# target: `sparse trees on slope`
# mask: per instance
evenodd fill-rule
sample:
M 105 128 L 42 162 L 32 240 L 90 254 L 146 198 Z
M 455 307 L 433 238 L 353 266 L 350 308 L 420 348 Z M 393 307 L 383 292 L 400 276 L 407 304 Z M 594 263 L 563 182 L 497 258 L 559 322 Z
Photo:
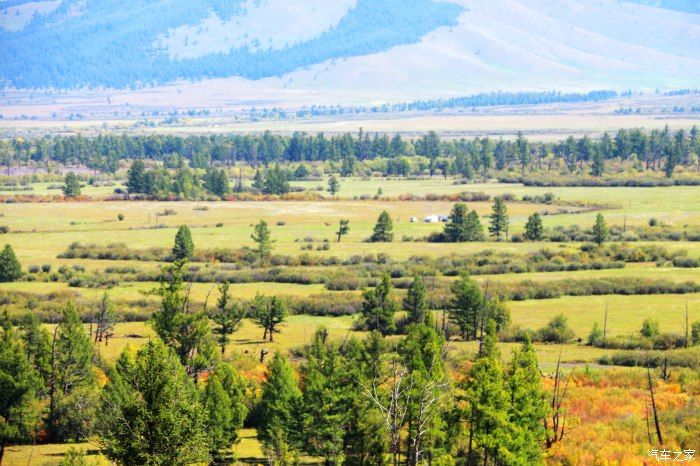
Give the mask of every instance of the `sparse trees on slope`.
M 42 327 L 41 323 L 35 314 L 29 313 L 22 317 L 20 324 L 21 337 L 24 344 L 24 349 L 30 362 L 41 378 L 44 384 L 44 388 L 48 385 L 51 374 L 51 367 L 52 345 L 51 336 L 47 330 Z
M 496 336 L 495 323 L 488 321 L 486 334 L 480 349 L 479 355 L 469 372 L 469 377 L 464 386 L 466 393 L 466 406 L 464 417 L 467 421 L 468 429 L 467 464 L 490 464 L 489 460 L 494 464 L 525 464 L 515 458 L 509 448 L 513 443 L 512 438 L 513 426 L 509 419 L 509 395 L 507 391 L 499 352 L 496 346 Z
M 327 464 L 341 465 L 344 457 L 344 446 L 345 428 L 352 414 L 348 409 L 349 398 L 351 394 L 352 380 L 348 380 L 344 359 L 334 345 L 327 343 L 327 330 L 319 328 L 316 332 L 310 345 L 306 352 L 306 361 L 300 368 L 302 399 L 299 419 L 301 426 L 298 437 L 302 450 L 310 455 L 323 457 Z
M 408 465 L 416 465 L 428 458 L 433 458 L 435 453 L 442 442 L 442 437 L 440 430 L 442 426 L 440 417 L 449 393 L 449 383 L 444 370 L 444 361 L 445 355 L 444 340 L 439 336 L 432 325 L 420 324 L 411 326 L 405 339 L 401 342 L 400 351 L 404 358 L 411 382 L 410 395 L 408 403 L 407 441 Z
M 507 388 L 510 399 L 510 421 L 517 427 L 520 439 L 519 446 L 519 457 L 525 459 L 527 464 L 544 464 L 544 459 L 542 446 L 545 442 L 547 434 L 543 421 L 549 413 L 549 407 L 545 399 L 545 393 L 542 387 L 541 375 L 538 365 L 534 347 L 528 337 L 519 350 L 514 351 L 508 369 Z
M 49 416 L 48 424 L 50 437 L 54 440 L 79 439 L 83 437 L 84 433 L 78 430 L 82 428 L 80 420 L 76 420 L 75 416 L 83 415 L 75 410 L 75 403 L 88 398 L 88 394 L 95 386 L 96 379 L 92 363 L 94 351 L 89 337 L 85 331 L 74 304 L 70 302 L 63 312 L 62 318 L 55 331 L 53 342 L 51 360 L 51 375 L 49 379 Z
M 213 357 L 213 343 L 210 337 L 210 323 L 208 317 L 203 311 L 191 312 L 188 306 L 188 299 L 184 286 L 183 273 L 184 261 L 178 261 L 163 268 L 160 278 L 160 286 L 153 292 L 161 297 L 160 309 L 153 316 L 153 326 L 156 332 L 163 342 L 174 350 L 180 358 L 181 362 L 195 378 L 201 370 L 206 368 Z

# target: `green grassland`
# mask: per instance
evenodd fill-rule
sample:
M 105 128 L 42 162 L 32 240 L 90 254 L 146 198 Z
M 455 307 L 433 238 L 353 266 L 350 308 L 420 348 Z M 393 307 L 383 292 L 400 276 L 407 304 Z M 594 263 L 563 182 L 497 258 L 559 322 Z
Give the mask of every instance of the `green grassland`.
M 442 228 L 440 224 L 411 223 L 409 219 L 414 216 L 420 219 L 431 214 L 448 214 L 452 206 L 451 202 L 347 201 L 294 202 L 278 201 L 272 202 L 113 202 L 7 204 L 0 206 L 0 224 L 9 227 L 10 231 L 2 239 L 13 246 L 24 264 L 66 263 L 55 257 L 75 241 L 104 245 L 114 242 L 124 242 L 134 249 L 171 245 L 175 227 L 184 224 L 191 226 L 196 245 L 205 248 L 251 246 L 251 225 L 264 218 L 271 226 L 276 254 L 299 254 L 300 244 L 306 237 L 318 241 L 328 240 L 332 243 L 329 251 L 317 252 L 322 255 L 344 257 L 360 253 L 386 253 L 396 259 L 405 259 L 414 254 L 441 255 L 472 252 L 492 247 L 505 251 L 529 251 L 541 248 L 543 243 L 459 244 L 437 243 L 403 244 L 403 237 L 421 238 Z M 651 217 L 682 229 L 686 225 L 700 225 L 700 187 L 638 188 L 527 188 L 510 185 L 484 184 L 473 187 L 494 194 L 519 191 L 538 195 L 550 190 L 565 200 L 598 202 L 620 205 L 619 209 L 603 211 L 609 225 L 645 225 Z M 390 212 L 395 224 L 395 243 L 371 244 L 365 242 L 378 215 L 383 210 Z M 528 216 L 534 212 L 555 211 L 557 206 L 517 202 L 508 204 L 512 234 L 521 232 Z M 593 224 L 596 212 L 543 216 L 545 228 L 577 224 L 586 229 Z M 334 242 L 337 223 L 342 218 L 350 219 L 351 232 L 340 244 Z M 668 242 L 665 247 L 687 249 L 692 257 L 700 257 L 699 243 Z M 490 202 L 474 202 L 467 204 L 479 213 L 484 224 L 491 209 Z M 400 185 L 410 192 L 423 181 L 405 181 Z M 351 186 L 370 182 L 355 179 L 344 183 Z M 101 267 L 98 263 L 88 261 L 82 264 L 91 269 Z M 454 192 L 465 190 L 464 186 L 444 185 Z M 175 210 L 175 215 L 161 216 L 166 209 Z M 116 220 L 119 213 L 125 216 L 123 221 Z
M 603 211 L 609 225 L 644 226 L 651 217 L 680 229 L 700 226 L 700 187 L 626 188 L 535 188 L 495 183 L 456 185 L 451 181 L 436 177 L 424 180 L 364 179 L 341 179 L 340 200 L 244 202 L 129 202 L 107 201 L 34 203 L 7 203 L 0 205 L 0 224 L 10 228 L 0 242 L 11 244 L 23 266 L 50 264 L 54 270 L 63 265 L 80 265 L 93 272 L 116 266 L 129 266 L 141 271 L 156 271 L 163 263 L 138 261 L 56 258 L 74 242 L 99 244 L 124 243 L 130 248 L 171 247 L 177 226 L 187 224 L 191 229 L 197 249 L 252 247 L 252 225 L 266 219 L 272 231 L 274 253 L 298 256 L 305 244 L 313 244 L 312 256 L 347 258 L 359 254 L 387 253 L 394 260 L 405 260 L 414 255 L 441 256 L 482 252 L 487 249 L 520 254 L 544 249 L 574 251 L 581 243 L 495 242 L 452 244 L 402 241 L 403 237 L 421 238 L 443 229 L 443 224 L 410 223 L 410 216 L 420 219 L 431 214 L 448 214 L 454 203 L 442 201 L 359 200 L 354 197 L 375 194 L 380 187 L 384 196 L 395 198 L 403 194 L 453 194 L 465 191 L 484 192 L 492 196 L 507 193 L 532 196 L 552 192 L 562 201 L 583 202 L 615 206 Z M 606 310 L 608 336 L 627 336 L 638 332 L 644 319 L 658 320 L 662 332 L 684 333 L 686 306 L 690 323 L 700 320 L 700 293 L 684 295 L 582 296 L 508 302 L 514 326 L 531 329 L 541 328 L 557 314 L 563 314 L 577 337 L 585 340 L 595 320 L 602 326 Z M 338 341 L 365 334 L 353 329 L 358 316 L 324 317 L 292 314 L 274 336 L 274 342 L 263 341 L 263 330 L 246 319 L 226 348 L 226 354 L 259 376 L 265 370 L 259 359 L 261 349 L 286 351 L 307 344 L 318 326 L 327 327 L 331 339 Z M 621 269 L 526 273 L 476 276 L 477 282 L 490 287 L 527 280 L 539 283 L 567 279 L 574 280 L 632 278 L 700 282 L 700 268 L 677 268 L 649 263 L 633 263 Z M 158 285 L 150 281 L 120 283 L 108 289 L 73 287 L 64 282 L 20 282 L 0 284 L 0 289 L 45 295 L 52 292 L 71 291 L 87 300 L 97 300 L 106 290 L 116 303 L 158 299 L 147 293 Z M 541 370 L 551 372 L 560 356 L 566 365 L 593 365 L 612 351 L 574 342 L 565 345 L 535 344 Z M 245 301 L 259 294 L 302 298 L 326 292 L 323 284 L 262 283 L 232 284 L 230 294 Z M 98 345 L 99 356 L 111 361 L 128 346 L 138 347 L 155 335 L 148 322 L 118 322 L 109 343 Z M 8 448 L 5 465 L 56 464 L 70 445 L 41 445 Z M 520 202 L 508 202 L 512 234 L 522 231 L 527 217 L 535 212 L 555 212 L 560 206 Z M 264 459 L 253 430 L 244 429 L 234 451 L 245 462 L 262 463 Z M 387 209 L 394 221 L 394 243 L 366 243 L 379 213 Z M 597 211 L 542 216 L 546 228 L 577 224 L 586 229 L 593 224 Z M 212 306 L 218 294 L 214 283 L 199 283 L 192 285 L 190 299 L 198 307 L 206 301 Z M 700 242 L 640 242 L 636 245 L 656 244 L 671 250 L 684 249 L 691 257 L 700 257 Z M 447 347 L 454 358 L 475 354 L 477 343 L 452 340 Z M 349 219 L 351 231 L 339 244 L 334 237 L 339 219 Z M 487 225 L 491 202 L 469 202 Z M 85 187 L 84 194 L 98 198 L 109 194 L 115 187 Z M 326 180 L 293 184 L 307 189 L 326 188 Z M 506 360 L 518 344 L 505 342 L 500 346 Z M 44 183 L 35 185 L 34 194 L 56 194 Z M 95 445 L 81 444 L 77 447 L 95 452 Z M 316 250 L 326 239 L 330 250 Z M 168 209 L 176 211 L 175 215 L 158 215 Z
M 700 320 L 700 294 L 690 294 L 688 295 L 649 295 L 623 296 L 619 295 L 603 296 L 569 297 L 547 300 L 534 300 L 509 303 L 513 322 L 525 328 L 533 329 L 542 327 L 556 314 L 563 314 L 578 338 L 586 339 L 595 320 L 602 326 L 604 321 L 606 308 L 608 312 L 607 321 L 608 335 L 629 335 L 640 331 L 642 321 L 646 319 L 659 320 L 661 332 L 685 333 L 685 322 L 686 302 L 688 306 L 689 321 L 693 322 Z

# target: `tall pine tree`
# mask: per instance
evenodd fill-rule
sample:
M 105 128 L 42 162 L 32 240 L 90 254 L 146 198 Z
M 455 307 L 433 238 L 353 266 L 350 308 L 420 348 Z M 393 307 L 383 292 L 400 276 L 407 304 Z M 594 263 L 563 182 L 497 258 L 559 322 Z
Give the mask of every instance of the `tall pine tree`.
M 363 294 L 364 299 L 362 313 L 366 327 L 370 330 L 376 330 L 385 335 L 389 334 L 394 332 L 396 328 L 394 318 L 394 314 L 397 310 L 398 306 L 392 294 L 393 287 L 390 278 L 388 274 L 384 274 L 381 279 L 380 283 L 373 289 L 366 290 Z
M 191 232 L 187 225 L 181 225 L 178 230 L 176 235 L 172 253 L 175 260 L 190 260 L 194 253 L 194 244 L 192 238 Z
M 370 240 L 372 242 L 389 242 L 393 241 L 393 223 L 387 211 L 383 211 L 379 216 L 372 233 Z
M 490 218 L 489 233 L 497 238 L 499 241 L 503 234 L 507 238 L 509 221 L 505 202 L 502 197 L 497 197 L 495 198 Z
M 425 286 L 424 286 L 422 278 L 420 276 L 416 276 L 403 301 L 403 307 L 408 313 L 408 319 L 410 323 L 420 324 L 424 323 L 427 317 L 428 309 L 428 305 Z
M 260 418 L 257 430 L 257 437 L 261 442 L 265 453 L 273 464 L 286 464 L 291 456 L 291 439 L 297 426 L 296 411 L 301 399 L 301 393 L 297 385 L 293 369 L 288 360 L 281 353 L 276 352 L 268 365 L 267 376 L 262 385 L 262 392 L 259 407 Z

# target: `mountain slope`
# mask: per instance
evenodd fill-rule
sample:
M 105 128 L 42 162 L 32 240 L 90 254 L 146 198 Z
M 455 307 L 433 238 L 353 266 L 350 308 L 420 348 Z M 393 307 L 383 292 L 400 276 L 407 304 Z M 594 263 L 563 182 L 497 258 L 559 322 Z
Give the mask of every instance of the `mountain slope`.
M 700 85 L 700 14 L 693 14 L 695 2 L 682 0 L 349 0 L 330 2 L 322 0 L 189 0 L 133 0 L 126 10 L 118 0 L 54 0 L 31 3 L 45 8 L 28 21 L 0 13 L 0 78 L 19 87 L 133 86 L 143 84 L 177 82 L 156 93 L 134 90 L 138 100 L 157 105 L 159 101 L 211 107 L 243 100 L 259 106 L 284 105 L 291 102 L 311 104 L 384 102 L 458 96 L 491 91 L 686 88 Z M 26 1 L 5 0 L 6 10 L 29 9 Z
M 571 90 L 613 88 L 624 89 L 678 87 L 697 87 L 700 82 L 700 16 L 609 0 L 492 0 L 485 2 L 474 0 L 457 0 L 465 8 L 456 27 L 444 27 L 428 34 L 417 44 L 396 47 L 378 54 L 352 58 L 340 63 L 319 65 L 289 74 L 290 87 L 294 89 L 332 90 L 340 84 L 350 91 L 365 92 L 379 100 L 402 100 L 412 92 L 420 96 L 459 95 L 490 90 L 549 89 Z
M 192 53 L 186 58 L 175 60 L 162 47 L 163 35 L 177 35 L 176 28 L 201 25 L 201 21 L 215 15 L 219 20 L 244 19 L 252 13 L 248 10 L 264 8 L 271 0 L 249 2 L 216 0 L 131 0 L 127 7 L 119 0 L 64 0 L 58 8 L 44 15 L 38 15 L 20 31 L 4 28 L 0 35 L 0 62 L 5 63 L 0 70 L 0 78 L 20 87 L 56 87 L 105 86 L 125 87 L 138 83 L 163 83 L 178 78 L 196 79 L 237 75 L 252 79 L 278 75 L 328 60 L 375 53 L 399 44 L 415 42 L 428 32 L 440 26 L 454 24 L 461 10 L 456 4 L 429 0 L 359 0 L 330 27 L 300 41 L 282 48 L 252 48 L 246 43 L 232 44 L 228 50 L 212 50 L 219 53 Z M 296 2 L 309 15 L 317 14 L 304 2 Z M 273 10 L 269 14 L 284 14 Z

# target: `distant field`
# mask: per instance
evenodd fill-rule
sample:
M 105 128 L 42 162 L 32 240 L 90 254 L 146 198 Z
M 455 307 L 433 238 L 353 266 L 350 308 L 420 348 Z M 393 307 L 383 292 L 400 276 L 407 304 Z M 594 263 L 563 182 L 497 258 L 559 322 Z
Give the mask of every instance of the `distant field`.
M 563 314 L 578 338 L 586 339 L 594 322 L 598 322 L 602 329 L 606 307 L 608 311 L 607 331 L 609 335 L 629 335 L 640 332 L 642 322 L 647 318 L 659 321 L 661 332 L 670 332 L 683 335 L 685 331 L 685 323 L 686 301 L 688 305 L 689 322 L 700 321 L 700 294 L 690 294 L 688 295 L 675 295 L 623 296 L 619 295 L 574 297 L 564 297 L 548 300 L 537 300 L 514 302 L 509 303 L 513 322 L 523 328 L 537 329 L 544 326 L 555 314 Z
M 65 263 L 55 257 L 75 241 L 105 245 L 114 242 L 124 242 L 136 249 L 171 244 L 177 225 L 186 224 L 193 228 L 194 242 L 201 248 L 250 246 L 251 225 L 264 218 L 270 224 L 276 253 L 298 254 L 303 240 L 308 237 L 316 241 L 329 240 L 332 248 L 316 254 L 344 257 L 357 253 L 384 252 L 399 259 L 418 253 L 434 255 L 474 251 L 486 248 L 519 251 L 558 246 L 545 243 L 439 244 L 422 243 L 417 248 L 400 242 L 403 237 L 423 237 L 442 228 L 440 224 L 409 223 L 410 217 L 422 218 L 431 214 L 448 214 L 453 204 L 449 202 L 345 201 L 311 202 L 113 202 L 4 204 L 0 206 L 0 224 L 11 228 L 0 240 L 12 244 L 24 264 Z M 494 195 L 506 193 L 536 195 L 552 192 L 563 200 L 612 204 L 620 208 L 603 212 L 609 225 L 645 225 L 652 217 L 680 228 L 700 224 L 700 187 L 638 188 L 528 188 L 520 185 L 486 184 L 453 185 L 452 180 L 434 180 L 398 181 L 343 179 L 340 196 L 351 197 L 366 194 L 374 195 L 380 186 L 387 197 L 411 192 L 420 195 L 431 193 L 445 194 L 466 191 L 481 191 Z M 363 242 L 369 235 L 377 217 L 382 210 L 389 211 L 395 223 L 395 243 L 371 244 Z M 525 203 L 508 203 L 512 233 L 522 231 L 527 216 L 536 211 L 553 211 L 557 206 Z M 544 227 L 578 224 L 586 229 L 593 224 L 596 212 L 543 216 Z M 334 242 L 337 223 L 341 218 L 350 219 L 351 232 L 340 244 Z M 699 243 L 668 242 L 664 247 L 688 249 L 692 256 L 700 256 Z M 486 225 L 491 208 L 491 202 L 474 202 L 467 205 L 477 210 Z M 91 268 L 105 267 L 97 261 L 80 261 Z M 176 215 L 158 216 L 166 209 L 176 210 Z M 116 218 L 121 212 L 126 217 L 121 223 Z M 325 186 L 325 181 L 307 184 Z
M 352 335 L 360 337 L 365 333 L 351 330 L 355 316 L 335 317 L 320 317 L 304 315 L 289 316 L 280 329 L 280 333 L 275 333 L 273 343 L 263 340 L 263 329 L 246 319 L 240 329 L 232 335 L 230 343 L 227 347 L 227 354 L 242 357 L 248 354 L 252 361 L 257 362 L 261 349 L 265 348 L 272 354 L 275 350 L 284 351 L 309 343 L 314 333 L 318 327 L 322 326 L 328 329 L 330 338 L 336 340 L 342 340 Z M 102 357 L 113 360 L 128 346 L 138 348 L 150 338 L 155 337 L 155 333 L 148 322 L 122 322 L 117 324 L 114 334 L 107 345 L 99 345 L 97 348 Z M 261 374 L 265 367 L 261 366 L 256 368 Z M 85 325 L 87 331 L 90 325 Z
M 565 106 L 556 106 L 554 111 L 548 108 L 540 108 L 539 113 L 528 113 L 528 109 L 507 107 L 498 114 L 488 112 L 457 114 L 407 114 L 367 115 L 341 120 L 330 118 L 256 121 L 238 121 L 234 118 L 186 118 L 181 125 L 164 125 L 152 127 L 134 127 L 136 119 L 115 119 L 109 116 L 108 107 L 98 108 L 105 97 L 99 96 L 90 104 L 96 106 L 98 115 L 77 121 L 23 120 L 0 119 L 0 130 L 41 134 L 49 132 L 80 132 L 84 134 L 108 129 L 118 131 L 129 130 L 142 133 L 177 134 L 246 133 L 261 133 L 267 130 L 281 134 L 291 134 L 296 131 L 321 132 L 328 134 L 355 132 L 360 128 L 367 132 L 390 133 L 400 133 L 410 137 L 434 130 L 444 137 L 466 137 L 485 136 L 514 138 L 519 131 L 532 140 L 545 141 L 559 140 L 569 135 L 578 136 L 589 135 L 598 138 L 604 131 L 613 132 L 621 128 L 662 129 L 667 124 L 671 130 L 684 129 L 688 130 L 694 125 L 700 125 L 700 118 L 693 115 L 680 116 L 669 114 L 616 115 L 612 112 L 618 108 L 604 103 L 592 111 L 570 111 Z M 53 102 L 49 103 L 24 105 L 0 106 L 0 113 L 10 116 L 38 114 L 45 115 L 61 108 Z M 66 95 L 60 97 L 66 104 L 86 103 L 85 97 Z
M 603 212 L 609 226 L 644 226 L 651 217 L 680 229 L 700 225 L 700 187 L 634 188 L 537 188 L 495 183 L 456 185 L 451 181 L 436 177 L 427 180 L 341 179 L 340 200 L 249 202 L 118 202 L 110 201 L 0 204 L 0 223 L 11 230 L 0 238 L 0 245 L 10 243 L 24 266 L 51 264 L 53 272 L 61 266 L 84 266 L 88 272 L 103 271 L 108 267 L 131 267 L 139 271 L 156 272 L 163 262 L 56 258 L 74 242 L 99 244 L 123 243 L 133 249 L 172 246 L 177 226 L 189 224 L 197 249 L 253 247 L 252 226 L 260 220 L 267 220 L 272 232 L 274 253 L 295 256 L 308 252 L 311 256 L 349 258 L 354 255 L 385 253 L 398 262 L 419 254 L 434 257 L 492 251 L 522 254 L 542 250 L 573 252 L 580 248 L 580 243 L 525 242 L 439 243 L 403 241 L 404 237 L 421 238 L 443 229 L 443 224 L 410 223 L 410 218 L 449 213 L 454 203 L 441 201 L 372 200 L 380 187 L 383 195 L 392 198 L 408 193 L 421 196 L 472 191 L 490 194 L 541 195 L 549 191 L 562 200 L 613 205 Z M 579 339 L 585 340 L 594 322 L 603 325 L 604 313 L 608 309 L 607 331 L 609 336 L 626 336 L 638 333 L 644 319 L 659 320 L 661 331 L 684 334 L 686 302 L 690 323 L 700 320 L 700 293 L 685 295 L 605 295 L 508 302 L 514 327 L 539 329 L 558 314 L 563 314 Z M 259 361 L 261 350 L 287 352 L 308 343 L 319 326 L 327 327 L 332 340 L 341 342 L 352 337 L 362 338 L 366 333 L 354 330 L 358 316 L 324 317 L 291 314 L 271 342 L 262 340 L 263 330 L 247 318 L 232 338 L 225 353 L 250 380 L 262 378 L 266 367 Z M 624 269 L 585 270 L 568 272 L 546 272 L 474 276 L 478 283 L 492 287 L 526 280 L 541 283 L 557 280 L 598 280 L 631 278 L 677 282 L 700 282 L 700 268 L 659 267 L 650 262 L 626 264 Z M 20 282 L 0 284 L 0 289 L 38 294 L 69 290 L 87 301 L 97 301 L 104 292 L 123 307 L 145 299 L 156 303 L 158 297 L 146 294 L 157 282 L 123 282 L 108 288 L 71 287 L 65 282 Z M 560 357 L 566 368 L 582 371 L 584 366 L 609 370 L 597 362 L 615 350 L 589 347 L 574 341 L 564 345 L 535 344 L 541 372 L 551 375 Z M 118 322 L 107 345 L 101 343 L 96 350 L 106 361 L 112 361 L 127 347 L 137 348 L 156 335 L 148 322 Z M 328 292 L 322 284 L 260 283 L 232 284 L 230 292 L 234 298 L 246 300 L 260 294 L 300 298 Z M 10 446 L 4 465 L 19 466 L 27 464 L 57 464 L 68 445 Z M 519 202 L 507 203 L 512 233 L 521 232 L 528 216 L 535 212 L 552 212 L 560 206 Z M 253 429 L 244 429 L 234 450 L 242 462 L 257 464 L 265 462 Z M 592 226 L 597 212 L 542 215 L 545 227 L 578 225 L 586 229 Z M 378 216 L 385 209 L 394 221 L 394 243 L 366 243 Z M 208 299 L 210 309 L 218 296 L 215 283 L 192 284 L 190 299 L 196 309 Z M 477 353 L 478 343 L 453 340 L 448 343 L 449 358 L 459 362 Z M 633 245 L 655 245 L 671 250 L 686 250 L 691 257 L 700 257 L 700 242 L 637 242 Z M 486 226 L 492 202 L 468 202 L 468 207 L 477 211 Z M 349 219 L 351 232 L 338 243 L 334 235 L 340 219 Z M 84 188 L 84 193 L 98 198 L 109 194 L 114 187 Z M 314 190 L 320 185 L 324 197 L 327 181 L 299 182 L 295 185 Z M 83 443 L 77 447 L 88 450 L 100 466 L 108 462 L 95 454 L 96 446 Z M 501 343 L 503 358 L 508 360 L 518 343 Z M 36 185 L 35 194 L 55 192 L 44 183 Z M 334 273 L 334 267 L 309 267 L 308 271 Z M 175 211 L 176 215 L 161 215 L 167 208 Z M 397 341 L 401 336 L 388 336 L 388 340 Z M 355 198 L 365 195 L 371 199 L 364 201 Z M 301 251 L 309 243 L 314 250 Z M 326 243 L 330 250 L 317 250 Z M 201 263 L 203 270 L 213 265 Z M 442 312 L 434 311 L 439 321 Z
M 7 447 L 3 461 L 4 466 L 23 466 L 30 465 L 45 466 L 58 464 L 67 450 L 71 448 L 88 453 L 90 461 L 95 462 L 89 466 L 107 466 L 111 464 L 106 458 L 99 454 L 96 445 L 89 443 L 82 443 L 78 444 L 52 444 L 12 446 Z M 263 464 L 266 460 L 257 438 L 255 429 L 242 429 L 239 433 L 240 442 L 233 447 L 232 451 L 239 460 L 254 464 Z
M 329 330 L 329 338 L 340 342 L 352 337 L 363 338 L 367 333 L 351 329 L 356 318 L 352 316 L 336 317 L 319 317 L 303 315 L 290 316 L 280 328 L 280 332 L 275 334 L 273 342 L 262 340 L 263 330 L 246 319 L 240 329 L 234 334 L 226 350 L 226 355 L 238 361 L 244 361 L 243 365 L 258 376 L 264 372 L 264 366 L 259 364 L 260 350 L 265 349 L 271 354 L 277 350 L 285 352 L 293 348 L 299 348 L 310 342 L 315 331 L 321 326 Z M 113 336 L 106 346 L 102 344 L 96 347 L 99 354 L 108 360 L 113 360 L 127 347 L 138 348 L 156 335 L 148 322 L 123 322 L 116 325 Z M 572 343 L 564 346 L 562 361 L 569 363 L 595 363 L 607 350 Z M 547 367 L 555 364 L 559 355 L 560 345 L 552 344 L 536 344 L 539 363 Z M 450 353 L 457 354 L 463 352 L 474 353 L 478 348 L 478 343 L 453 340 L 448 345 Z M 509 359 L 512 350 L 520 346 L 515 343 L 502 343 L 501 347 L 504 358 Z M 522 318 L 516 306 L 513 311 L 514 323 L 519 325 L 522 321 L 533 322 Z M 659 320 L 663 317 L 662 313 L 647 312 L 652 316 L 656 316 Z M 631 332 L 614 332 L 610 331 L 609 335 L 625 335 Z M 583 332 L 584 326 L 579 326 L 585 338 L 590 328 Z M 609 319 L 609 327 L 612 327 L 612 310 Z M 542 318 L 543 325 L 549 320 Z M 694 295 L 696 302 L 700 297 Z M 394 336 L 388 339 L 399 338 Z M 86 331 L 90 328 L 86 325 Z

